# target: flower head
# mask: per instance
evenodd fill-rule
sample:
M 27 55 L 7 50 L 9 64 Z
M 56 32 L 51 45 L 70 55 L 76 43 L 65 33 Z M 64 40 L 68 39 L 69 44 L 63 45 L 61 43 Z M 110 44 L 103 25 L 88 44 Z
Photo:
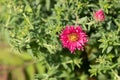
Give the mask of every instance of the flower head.
M 66 26 L 66 27 L 62 32 L 60 35 L 60 39 L 64 48 L 68 48 L 71 52 L 71 53 L 75 51 L 76 49 L 81 50 L 83 50 L 83 47 L 87 41 L 88 41 L 87 36 L 83 30 L 82 30 L 81 26 L 76 26 L 78 27 L 72 26 Z
M 93 14 L 95 20 L 98 21 L 104 21 L 105 19 L 105 15 L 103 10 L 101 9 L 97 11 Z

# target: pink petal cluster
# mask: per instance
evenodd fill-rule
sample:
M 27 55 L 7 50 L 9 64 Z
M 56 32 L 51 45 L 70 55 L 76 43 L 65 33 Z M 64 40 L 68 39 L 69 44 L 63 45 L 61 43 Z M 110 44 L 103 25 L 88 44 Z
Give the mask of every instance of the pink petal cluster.
M 83 46 L 85 45 L 88 40 L 86 33 L 82 30 L 81 26 L 75 26 L 77 27 L 73 26 L 66 26 L 66 28 L 62 31 L 60 35 L 60 39 L 64 48 L 68 48 L 71 52 L 72 54 L 76 49 L 80 50 L 83 50 Z
M 95 20 L 98 21 L 104 21 L 105 19 L 105 15 L 103 10 L 101 9 L 97 11 L 93 14 Z

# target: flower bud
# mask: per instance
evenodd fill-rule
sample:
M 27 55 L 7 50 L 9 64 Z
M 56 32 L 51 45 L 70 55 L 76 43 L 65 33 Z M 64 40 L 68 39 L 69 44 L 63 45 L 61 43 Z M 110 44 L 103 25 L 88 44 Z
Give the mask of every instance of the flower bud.
M 93 14 L 95 21 L 104 21 L 105 20 L 105 16 L 104 11 L 100 9 L 100 10 L 97 11 Z

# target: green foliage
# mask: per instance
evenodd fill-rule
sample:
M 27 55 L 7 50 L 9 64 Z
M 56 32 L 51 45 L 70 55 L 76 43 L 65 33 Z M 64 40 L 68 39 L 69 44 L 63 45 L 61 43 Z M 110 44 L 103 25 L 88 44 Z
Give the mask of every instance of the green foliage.
M 2 14 L 4 19 L 0 19 L 1 25 L 4 26 L 5 30 L 7 30 L 10 38 L 10 42 L 12 46 L 20 51 L 21 53 L 25 51 L 34 57 L 37 57 L 38 60 L 41 59 L 39 63 L 43 62 L 42 63 L 41 66 L 44 66 L 45 71 L 40 69 L 41 74 L 39 74 L 35 75 L 36 79 L 41 80 L 75 80 L 86 80 L 92 76 L 96 77 L 96 79 L 100 80 L 100 76 L 104 76 L 104 79 L 115 80 L 119 80 L 119 75 L 120 68 L 119 64 L 120 60 L 120 54 L 119 56 L 120 51 L 119 47 L 120 47 L 120 6 L 120 1 L 118 0 L 11 0 L 6 3 L 8 9 L 6 10 L 5 8 L 6 14 L 6 15 Z M 89 37 L 89 40 L 86 46 L 84 51 L 76 51 L 75 54 L 71 54 L 67 49 L 63 49 L 61 45 L 61 43 L 59 39 L 59 35 L 61 31 L 66 25 L 81 25 L 83 30 L 86 32 Z M 94 20 L 93 15 L 94 12 L 99 9 L 103 9 L 105 14 L 105 21 L 101 22 L 98 22 Z

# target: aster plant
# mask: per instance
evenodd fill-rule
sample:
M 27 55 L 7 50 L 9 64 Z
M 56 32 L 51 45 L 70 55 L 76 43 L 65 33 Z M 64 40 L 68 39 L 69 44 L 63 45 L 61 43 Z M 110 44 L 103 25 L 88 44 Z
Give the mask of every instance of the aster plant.
M 120 80 L 120 73 L 119 75 L 120 69 L 120 48 L 119 50 L 120 44 L 120 1 L 118 0 L 10 0 L 12 1 L 8 1 L 8 8 L 9 16 L 7 21 L 6 22 L 5 29 L 8 29 L 8 34 L 10 43 L 15 49 L 21 53 L 26 52 L 33 56 L 33 58 L 37 59 L 36 63 L 37 62 L 41 63 L 42 67 L 44 66 L 44 68 L 39 68 L 43 70 L 40 74 L 35 75 L 35 79 L 40 80 L 96 80 Z

